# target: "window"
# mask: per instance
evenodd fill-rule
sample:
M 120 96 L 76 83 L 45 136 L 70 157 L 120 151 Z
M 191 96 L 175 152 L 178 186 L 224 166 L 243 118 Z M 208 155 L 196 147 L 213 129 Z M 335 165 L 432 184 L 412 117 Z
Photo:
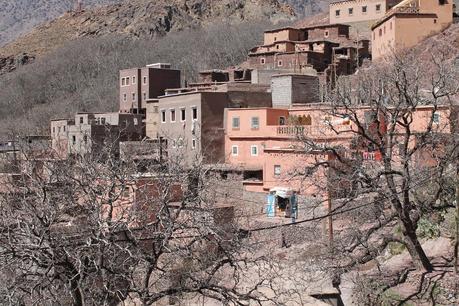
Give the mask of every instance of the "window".
M 143 92 L 143 100 L 146 100 L 147 98 L 146 92 Z
M 279 125 L 283 126 L 284 125 L 286 124 L 286 118 L 282 116 L 280 117 L 279 118 Z
M 252 145 L 251 148 L 251 156 L 258 156 L 258 146 L 256 145 Z
M 329 37 L 329 31 L 327 30 L 325 31 L 324 32 L 324 37 Z
M 130 78 L 128 77 L 126 77 L 126 86 L 128 86 L 130 82 Z
M 238 117 L 233 117 L 232 120 L 232 128 L 235 129 L 239 129 L 240 127 L 240 118 Z
M 170 109 L 170 118 L 171 122 L 175 122 L 176 120 L 176 113 L 175 109 Z
M 147 78 L 145 75 L 143 78 L 143 84 L 147 84 Z
M 79 120 L 80 124 L 83 124 L 84 122 L 84 118 L 82 117 L 81 116 Z
M 282 60 L 279 60 L 278 62 L 278 66 L 282 66 L 283 64 Z
M 182 122 L 186 121 L 186 110 L 187 109 L 183 108 L 180 110 L 181 116 L 181 120 Z
M 340 10 L 336 10 L 335 12 L 335 16 L 338 17 L 340 16 Z
M 260 61 L 260 62 L 263 66 L 265 63 L 265 58 L 261 58 Z
M 161 122 L 164 123 L 166 122 L 166 110 L 161 110 Z
M 136 78 L 134 75 L 132 78 L 132 84 L 136 84 Z
M 440 114 L 436 112 L 433 114 L 433 123 L 438 124 L 440 123 Z
M 437 22 L 437 19 L 434 19 L 434 24 L 438 23 Z
M 281 174 L 281 166 L 279 165 L 274 165 L 274 175 L 276 176 L 280 176 Z
M 132 100 L 135 101 L 136 99 L 136 94 L 134 93 L 132 93 Z
M 101 118 L 101 124 L 104 125 L 105 125 L 106 121 L 106 119 L 105 118 Z
M 66 131 L 66 127 L 64 125 L 63 127 L 63 131 L 65 132 Z
M 349 8 L 348 11 L 349 15 L 352 16 L 353 14 L 353 8 Z
M 238 147 L 237 145 L 233 145 L 232 148 L 231 152 L 232 156 L 238 156 Z
M 75 144 L 76 144 L 76 137 L 74 134 L 72 137 L 72 143 Z
M 367 6 L 362 6 L 362 13 L 367 13 Z
M 382 5 L 378 4 L 376 6 L 376 11 L 379 12 L 381 11 L 381 6 Z
M 125 86 L 125 78 L 122 78 L 121 81 L 121 86 Z
M 193 120 L 197 120 L 198 118 L 198 112 L 197 107 L 192 107 L 192 118 Z
M 274 41 L 277 41 L 277 37 L 274 37 Z
M 123 101 L 126 101 L 127 99 L 127 94 L 123 94 Z
M 254 129 L 259 129 L 259 117 L 252 117 L 251 120 L 251 128 Z
M 380 30 L 379 28 L 379 36 L 382 36 L 382 32 L 383 33 L 381 28 Z
M 87 139 L 87 135 L 84 135 L 83 138 L 84 143 L 87 143 L 88 137 Z
M 55 127 L 52 128 L 53 134 L 55 133 Z
M 192 140 L 192 149 L 196 149 L 196 140 L 194 137 Z

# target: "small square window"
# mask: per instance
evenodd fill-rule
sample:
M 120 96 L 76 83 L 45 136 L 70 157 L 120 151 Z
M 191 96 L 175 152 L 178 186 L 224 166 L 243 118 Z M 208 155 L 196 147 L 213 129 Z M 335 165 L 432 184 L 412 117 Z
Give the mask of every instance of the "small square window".
M 161 110 L 161 122 L 164 123 L 166 122 L 166 110 Z
M 381 11 L 381 6 L 382 5 L 378 4 L 376 6 L 376 11 L 379 12 Z
M 280 116 L 282 117 L 279 117 L 279 125 L 283 126 L 284 125 L 286 124 L 286 118 L 284 116 Z
M 170 109 L 170 118 L 171 122 L 175 122 L 176 120 L 176 113 L 175 109 Z
M 237 145 L 233 145 L 232 147 L 231 154 L 232 152 L 232 156 L 238 156 L 238 147 Z
M 251 120 L 251 128 L 254 129 L 259 129 L 259 117 L 252 117 Z
M 132 93 L 132 100 L 135 101 L 136 99 L 136 94 L 134 93 Z
M 279 165 L 274 165 L 274 175 L 276 176 L 280 176 L 281 174 L 281 166 Z
M 123 94 L 123 101 L 127 101 L 127 94 Z
M 325 38 L 329 37 L 329 31 L 327 30 L 325 31 L 324 32 L 324 37 L 327 37 Z
M 251 156 L 258 156 L 258 146 L 256 145 L 252 145 L 251 148 Z
M 367 11 L 367 6 L 362 6 L 362 13 L 366 13 Z
M 353 8 L 349 8 L 348 11 L 349 15 L 352 16 L 353 14 Z
M 83 124 L 84 122 L 84 118 L 82 117 L 81 116 L 79 120 L 80 124 Z
M 197 120 L 198 118 L 198 112 L 197 107 L 192 107 L 192 118 L 193 120 Z
M 265 58 L 261 58 L 260 61 L 261 64 L 264 65 L 266 61 L 265 62 Z
M 279 60 L 278 62 L 278 66 L 282 66 L 283 64 L 282 60 Z
M 186 121 L 186 110 L 187 109 L 183 108 L 180 110 L 181 116 L 181 120 L 182 122 Z
M 232 128 L 235 129 L 239 129 L 240 127 L 240 118 L 238 117 L 233 117 L 232 120 Z
M 335 16 L 338 17 L 340 16 L 340 10 L 336 10 L 335 12 Z
M 136 84 L 136 77 L 133 76 L 132 79 L 132 84 Z
M 147 84 L 147 78 L 145 75 L 143 78 L 143 84 Z
M 76 137 L 74 134 L 72 137 L 72 143 L 75 144 L 76 144 Z

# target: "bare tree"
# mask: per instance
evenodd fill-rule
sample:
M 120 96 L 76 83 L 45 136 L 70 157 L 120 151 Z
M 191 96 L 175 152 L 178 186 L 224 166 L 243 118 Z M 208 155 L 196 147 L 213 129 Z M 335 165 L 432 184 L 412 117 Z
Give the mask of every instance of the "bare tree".
M 432 272 L 433 266 L 421 245 L 417 232 L 419 221 L 423 218 L 429 218 L 429 214 L 452 206 L 450 185 L 444 182 L 455 173 L 455 160 L 457 156 L 457 120 L 458 68 L 447 52 L 438 48 L 428 61 L 421 61 L 414 55 L 409 54 L 394 56 L 391 62 L 360 71 L 358 75 L 339 79 L 335 87 L 329 91 L 327 99 L 331 103 L 323 108 L 321 126 L 328 135 L 334 135 L 337 140 L 325 142 L 313 132 L 300 134 L 301 148 L 307 148 L 309 153 L 329 156 L 304 167 L 295 174 L 305 177 L 316 175 L 320 171 L 324 171 L 326 179 L 313 181 L 329 193 L 324 198 L 330 198 L 333 204 L 329 211 L 330 215 L 339 214 L 346 225 L 342 225 L 333 242 L 334 251 L 330 256 L 333 267 L 342 272 L 376 258 L 392 243 L 399 243 L 405 246 L 417 267 Z M 347 141 L 338 141 L 343 136 Z
M 185 166 L 177 159 L 150 164 L 145 174 L 139 174 L 131 161 L 113 159 L 111 154 L 84 156 L 79 156 L 66 160 L 27 158 L 31 167 L 39 171 L 22 171 L 20 178 L 11 184 L 0 197 L 0 300 L 2 304 L 46 304 L 53 303 L 83 305 L 87 304 L 114 305 L 127 299 L 135 300 L 146 306 L 165 299 L 206 297 L 226 304 L 243 305 L 250 301 L 260 304 L 264 301 L 273 299 L 265 296 L 260 288 L 269 288 L 269 277 L 254 278 L 250 275 L 268 275 L 261 272 L 271 265 L 262 254 L 257 255 L 239 235 L 235 225 L 231 206 L 219 206 L 213 189 L 212 176 L 208 169 L 197 163 L 191 168 Z

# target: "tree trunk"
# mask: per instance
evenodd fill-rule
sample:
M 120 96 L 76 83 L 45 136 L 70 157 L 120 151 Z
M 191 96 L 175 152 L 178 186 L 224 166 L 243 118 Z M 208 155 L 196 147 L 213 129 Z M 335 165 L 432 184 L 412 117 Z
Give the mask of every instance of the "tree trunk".
M 422 247 L 418 239 L 415 228 L 411 220 L 401 220 L 402 225 L 404 230 L 404 240 L 408 251 L 411 256 L 416 267 L 420 269 L 423 269 L 429 272 L 433 271 L 433 267 L 430 261 Z

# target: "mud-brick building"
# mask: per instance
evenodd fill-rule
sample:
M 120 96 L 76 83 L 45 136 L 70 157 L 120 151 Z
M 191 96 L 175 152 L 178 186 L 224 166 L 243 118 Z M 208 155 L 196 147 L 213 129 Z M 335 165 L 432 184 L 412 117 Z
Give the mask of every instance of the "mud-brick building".
M 404 49 L 410 48 L 416 45 L 429 36 L 436 34 L 442 31 L 452 24 L 453 20 L 453 0 L 404 0 L 395 6 L 390 10 L 372 26 L 372 55 L 373 59 L 378 59 Z
M 264 44 L 256 47 L 251 50 L 249 54 L 248 65 L 255 69 L 289 69 L 290 72 L 299 73 L 311 67 L 320 73 L 333 69 L 333 73 L 346 75 L 354 73 L 358 64 L 364 58 L 369 58 L 369 41 L 364 39 L 358 40 L 352 39 L 349 34 L 349 25 L 341 24 L 331 24 L 327 25 L 320 25 L 303 28 L 296 28 L 290 27 L 272 30 L 264 32 Z M 334 65 L 338 62 L 345 60 L 346 65 Z
M 119 97 L 120 112 L 122 113 L 145 114 L 148 100 L 156 98 L 164 94 L 167 88 L 177 88 L 181 86 L 181 74 L 180 70 L 171 69 L 171 65 L 163 63 L 155 63 L 142 68 L 135 68 L 120 70 L 119 75 L 120 96 Z
M 145 128 L 142 122 L 143 115 L 139 114 L 119 113 L 77 113 L 73 119 L 57 119 L 51 121 L 51 130 L 52 148 L 59 158 L 66 158 L 71 155 L 85 156 L 89 154 L 95 156 L 99 154 L 111 154 L 114 156 L 119 156 L 119 145 L 120 141 L 139 141 L 143 139 L 145 135 Z

